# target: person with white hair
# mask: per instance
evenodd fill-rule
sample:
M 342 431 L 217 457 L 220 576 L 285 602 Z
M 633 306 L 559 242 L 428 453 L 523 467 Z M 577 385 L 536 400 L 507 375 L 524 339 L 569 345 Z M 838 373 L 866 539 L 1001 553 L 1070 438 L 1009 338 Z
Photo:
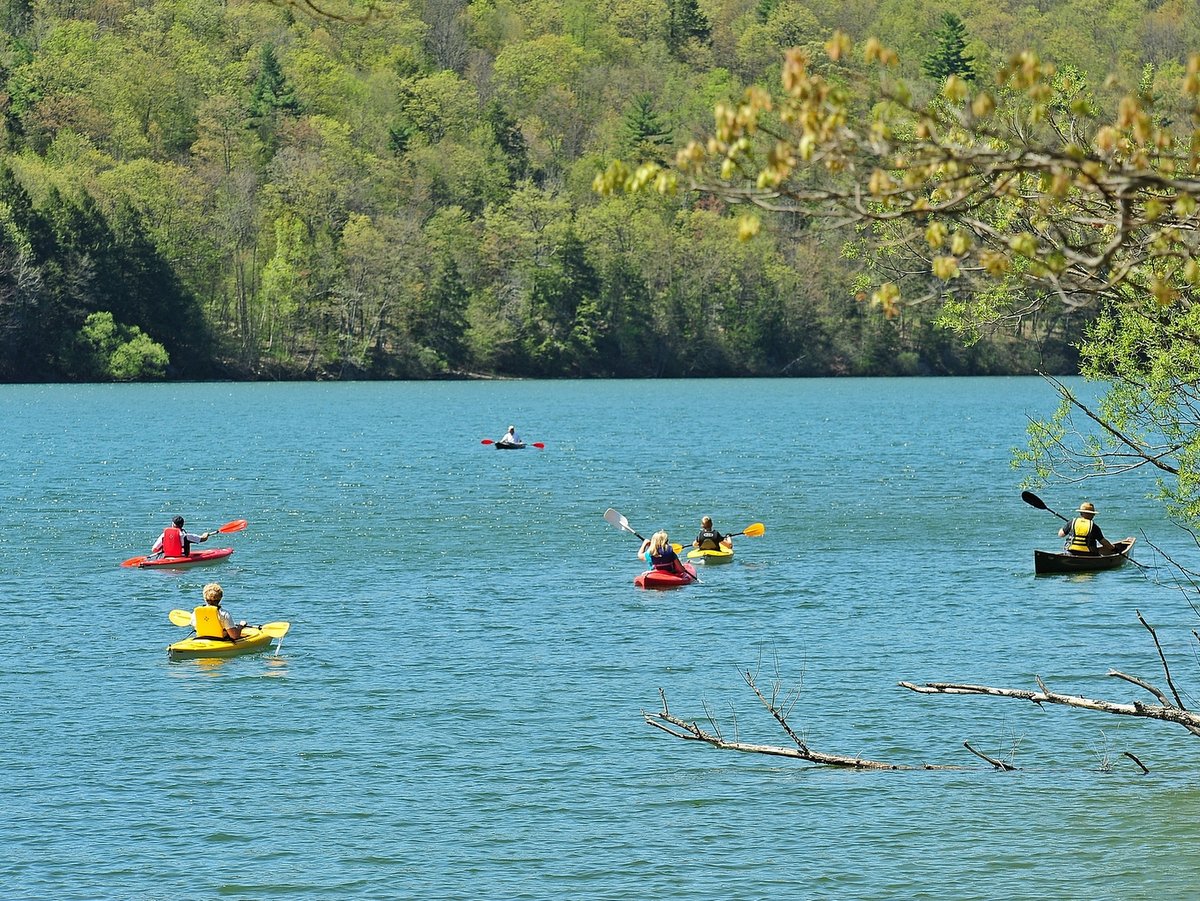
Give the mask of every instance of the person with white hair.
M 224 590 L 217 582 L 204 585 L 202 594 L 205 604 L 193 609 L 191 624 L 198 638 L 221 639 L 235 641 L 241 637 L 242 630 L 247 626 L 246 620 L 235 624 L 227 610 L 220 608 Z

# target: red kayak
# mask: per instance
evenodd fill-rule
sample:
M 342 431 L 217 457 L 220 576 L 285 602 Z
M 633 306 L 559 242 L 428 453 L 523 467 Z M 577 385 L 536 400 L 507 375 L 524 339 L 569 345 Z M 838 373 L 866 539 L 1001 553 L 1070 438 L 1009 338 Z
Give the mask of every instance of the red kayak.
M 135 564 L 139 568 L 162 567 L 175 568 L 210 563 L 218 561 L 228 557 L 233 553 L 233 547 L 197 550 L 186 556 L 174 556 L 148 557 Z
M 685 562 L 684 566 L 686 573 L 680 574 L 659 570 L 649 570 L 638 575 L 634 581 L 636 587 L 648 589 L 667 589 L 681 587 L 696 580 L 696 571 L 694 565 Z

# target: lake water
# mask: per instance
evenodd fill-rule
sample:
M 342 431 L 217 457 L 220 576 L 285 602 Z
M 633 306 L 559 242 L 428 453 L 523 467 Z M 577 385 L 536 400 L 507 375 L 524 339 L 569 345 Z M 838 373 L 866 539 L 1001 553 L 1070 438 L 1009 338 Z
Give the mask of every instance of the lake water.
M 1178 592 L 1150 583 L 1136 566 L 1091 576 L 1034 578 L 1032 549 L 1058 547 L 1057 518 L 1023 504 L 1009 451 L 1023 442 L 1026 416 L 1049 413 L 1056 399 L 1043 380 L 987 379 L 54 386 L 0 387 L 0 639 L 0 700 L 3 706 L 0 897 L 45 899 L 314 898 L 1158 899 L 1194 896 L 1200 875 L 1199 741 L 1178 728 L 1005 700 L 918 696 L 897 687 L 898 679 L 1050 688 L 1122 701 L 1152 697 L 1105 674 L 1111 667 L 1164 684 L 1155 648 L 1134 610 L 1156 625 L 1181 689 L 1197 688 L 1196 615 Z M 703 721 L 709 709 L 727 736 L 774 745 L 788 742 L 741 681 L 745 670 L 801 691 L 790 721 L 816 750 L 910 763 L 962 764 L 966 771 L 850 772 L 684 743 L 643 724 L 663 688 L 675 714 Z M 668 593 L 635 589 L 637 540 L 602 519 L 613 506 L 644 536 L 661 527 L 689 543 L 705 513 L 725 532 L 763 521 L 763 537 L 738 539 L 735 563 L 702 571 L 703 583 Z M 235 619 L 291 621 L 279 655 L 169 663 L 164 646 L 185 634 L 166 619 L 171 608 L 192 608 L 206 581 L 219 580 Z M 1067 515 L 1089 498 L 1108 536 L 1139 535 L 1138 560 L 1153 561 L 1147 538 L 1186 558 L 1196 552 L 1134 479 L 1037 489 L 1051 507 Z M 197 532 L 245 517 L 250 528 L 209 542 L 236 548 L 229 561 L 184 572 L 120 568 L 122 559 L 143 553 L 176 512 Z M 510 425 L 547 448 L 501 453 L 481 444 Z M 961 748 L 966 742 L 1021 767 L 996 773 Z M 1122 752 L 1130 751 L 1152 770 L 1144 777 Z

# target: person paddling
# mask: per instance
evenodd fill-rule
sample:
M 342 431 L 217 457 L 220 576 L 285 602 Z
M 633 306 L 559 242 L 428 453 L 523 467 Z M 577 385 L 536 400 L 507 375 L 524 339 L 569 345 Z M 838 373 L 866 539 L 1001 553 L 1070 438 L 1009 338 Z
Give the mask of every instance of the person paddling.
M 1071 520 L 1058 531 L 1059 536 L 1068 538 L 1066 549 L 1069 553 L 1079 555 L 1096 555 L 1098 546 L 1103 548 L 1105 553 L 1114 554 L 1119 550 L 1104 536 L 1100 528 L 1094 521 L 1096 514 L 1095 506 L 1089 502 L 1082 502 L 1078 509 L 1078 516 Z
M 515 432 L 515 425 L 509 425 L 507 432 L 497 443 L 501 445 L 510 446 L 517 446 L 523 443 L 522 442 Z
M 701 529 L 693 543 L 693 547 L 702 550 L 714 551 L 723 548 L 732 549 L 732 536 L 724 535 L 714 529 L 711 517 L 703 516 L 701 523 Z
M 200 535 L 193 534 L 184 530 L 185 521 L 183 517 L 176 515 L 172 521 L 172 525 L 166 528 L 152 547 L 151 554 L 161 554 L 167 557 L 185 557 L 190 555 L 190 545 L 194 543 L 205 542 L 211 533 L 207 532 Z
M 638 556 L 643 559 L 655 570 L 669 572 L 682 575 L 688 573 L 679 559 L 669 540 L 668 534 L 664 529 L 653 534 L 651 538 L 643 540 Z
M 219 583 L 209 583 L 203 587 L 203 598 L 206 603 L 193 609 L 191 624 L 198 638 L 222 639 L 236 641 L 241 637 L 242 631 L 247 625 L 246 620 L 234 625 L 231 615 L 220 607 L 223 596 L 223 590 Z

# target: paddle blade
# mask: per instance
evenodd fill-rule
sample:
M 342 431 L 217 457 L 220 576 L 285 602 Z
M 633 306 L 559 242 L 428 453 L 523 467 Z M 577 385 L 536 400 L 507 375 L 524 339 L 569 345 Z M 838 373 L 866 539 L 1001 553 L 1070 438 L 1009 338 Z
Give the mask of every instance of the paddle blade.
M 763 535 L 765 531 L 765 526 L 761 523 L 753 523 L 743 530 L 742 534 L 748 537 L 759 537 Z
M 148 559 L 148 556 L 143 555 L 127 559 L 119 565 L 123 567 L 134 567 Z
M 1023 491 L 1021 497 L 1024 502 L 1038 509 L 1047 510 L 1047 506 L 1038 496 L 1029 491 Z
M 244 519 L 239 519 L 227 523 L 215 531 L 221 533 L 228 533 L 240 531 L 246 529 L 248 525 L 248 521 Z
M 490 445 L 495 443 L 493 439 L 482 439 L 480 443 L 483 445 Z
M 169 618 L 172 624 L 181 627 L 186 627 L 191 625 L 191 613 L 180 609 L 174 609 L 169 612 Z
M 628 521 L 619 512 L 612 508 L 608 508 L 604 514 L 604 519 L 612 525 L 620 529 L 629 530 Z
M 280 639 L 286 635 L 290 627 L 290 623 L 286 621 L 278 621 L 265 624 L 259 627 L 261 632 L 268 635 L 273 638 Z
M 545 444 L 541 442 L 533 442 L 532 446 L 540 450 L 545 448 Z

